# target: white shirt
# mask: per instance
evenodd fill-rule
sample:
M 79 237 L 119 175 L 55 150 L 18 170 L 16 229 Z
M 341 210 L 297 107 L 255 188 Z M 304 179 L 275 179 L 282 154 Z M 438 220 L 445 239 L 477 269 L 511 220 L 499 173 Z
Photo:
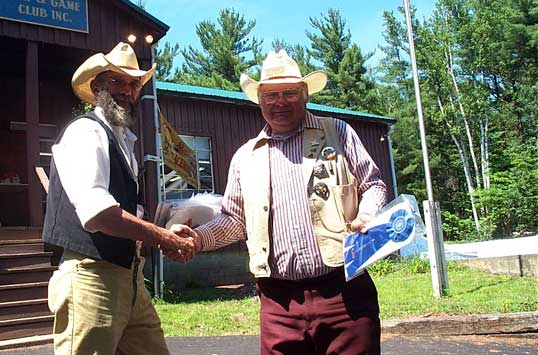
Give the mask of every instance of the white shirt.
M 96 232 L 85 227 L 87 222 L 102 211 L 113 206 L 120 206 L 108 190 L 110 182 L 110 167 L 109 144 L 106 132 L 100 124 L 90 119 L 81 118 L 70 125 L 65 131 L 60 141 L 52 147 L 52 153 L 59 178 L 67 196 L 75 208 L 76 213 L 83 227 L 90 232 Z M 135 179 L 138 174 L 138 165 L 134 153 L 134 147 L 137 137 L 127 128 L 111 125 L 104 117 L 103 110 L 97 106 L 94 114 L 112 130 Z

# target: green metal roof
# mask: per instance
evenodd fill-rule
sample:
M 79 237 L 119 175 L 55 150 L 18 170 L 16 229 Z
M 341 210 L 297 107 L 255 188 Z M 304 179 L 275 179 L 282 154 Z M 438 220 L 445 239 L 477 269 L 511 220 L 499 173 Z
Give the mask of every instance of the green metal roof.
M 156 84 L 157 90 L 165 92 L 184 94 L 196 96 L 211 99 L 226 99 L 235 102 L 242 102 L 254 105 L 246 96 L 243 92 L 231 91 L 195 86 L 179 84 L 167 82 L 162 82 L 158 81 Z M 368 120 L 381 121 L 387 124 L 393 124 L 397 121 L 392 118 L 373 114 L 344 109 L 323 105 L 312 103 L 307 103 L 307 108 L 314 111 L 344 115 L 352 119 L 364 119 Z

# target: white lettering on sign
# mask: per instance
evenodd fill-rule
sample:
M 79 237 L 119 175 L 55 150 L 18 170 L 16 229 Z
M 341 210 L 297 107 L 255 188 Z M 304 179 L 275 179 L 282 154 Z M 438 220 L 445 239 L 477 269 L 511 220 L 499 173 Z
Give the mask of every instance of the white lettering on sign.
M 50 3 L 52 7 L 62 9 L 79 12 L 80 10 L 80 3 L 78 2 L 67 0 L 51 0 Z
M 69 16 L 67 12 L 63 12 L 54 10 L 52 10 L 52 18 L 53 20 L 57 20 L 65 22 L 72 22 L 70 18 L 69 20 Z
M 21 14 L 36 17 L 48 18 L 48 14 L 47 9 L 34 6 L 26 5 L 22 5 L 22 4 L 18 6 L 18 12 Z

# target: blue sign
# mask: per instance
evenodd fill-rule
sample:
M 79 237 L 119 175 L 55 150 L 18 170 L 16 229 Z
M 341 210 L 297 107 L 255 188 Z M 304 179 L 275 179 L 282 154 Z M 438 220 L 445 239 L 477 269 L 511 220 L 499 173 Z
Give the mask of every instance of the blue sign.
M 0 0 L 0 18 L 51 27 L 75 31 L 88 33 L 87 0 Z

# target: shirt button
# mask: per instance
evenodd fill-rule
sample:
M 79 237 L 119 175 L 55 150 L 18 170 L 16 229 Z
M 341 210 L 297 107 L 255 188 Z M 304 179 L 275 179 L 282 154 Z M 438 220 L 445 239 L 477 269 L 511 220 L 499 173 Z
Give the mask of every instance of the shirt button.
M 263 209 L 266 213 L 268 210 L 268 206 L 263 206 Z

